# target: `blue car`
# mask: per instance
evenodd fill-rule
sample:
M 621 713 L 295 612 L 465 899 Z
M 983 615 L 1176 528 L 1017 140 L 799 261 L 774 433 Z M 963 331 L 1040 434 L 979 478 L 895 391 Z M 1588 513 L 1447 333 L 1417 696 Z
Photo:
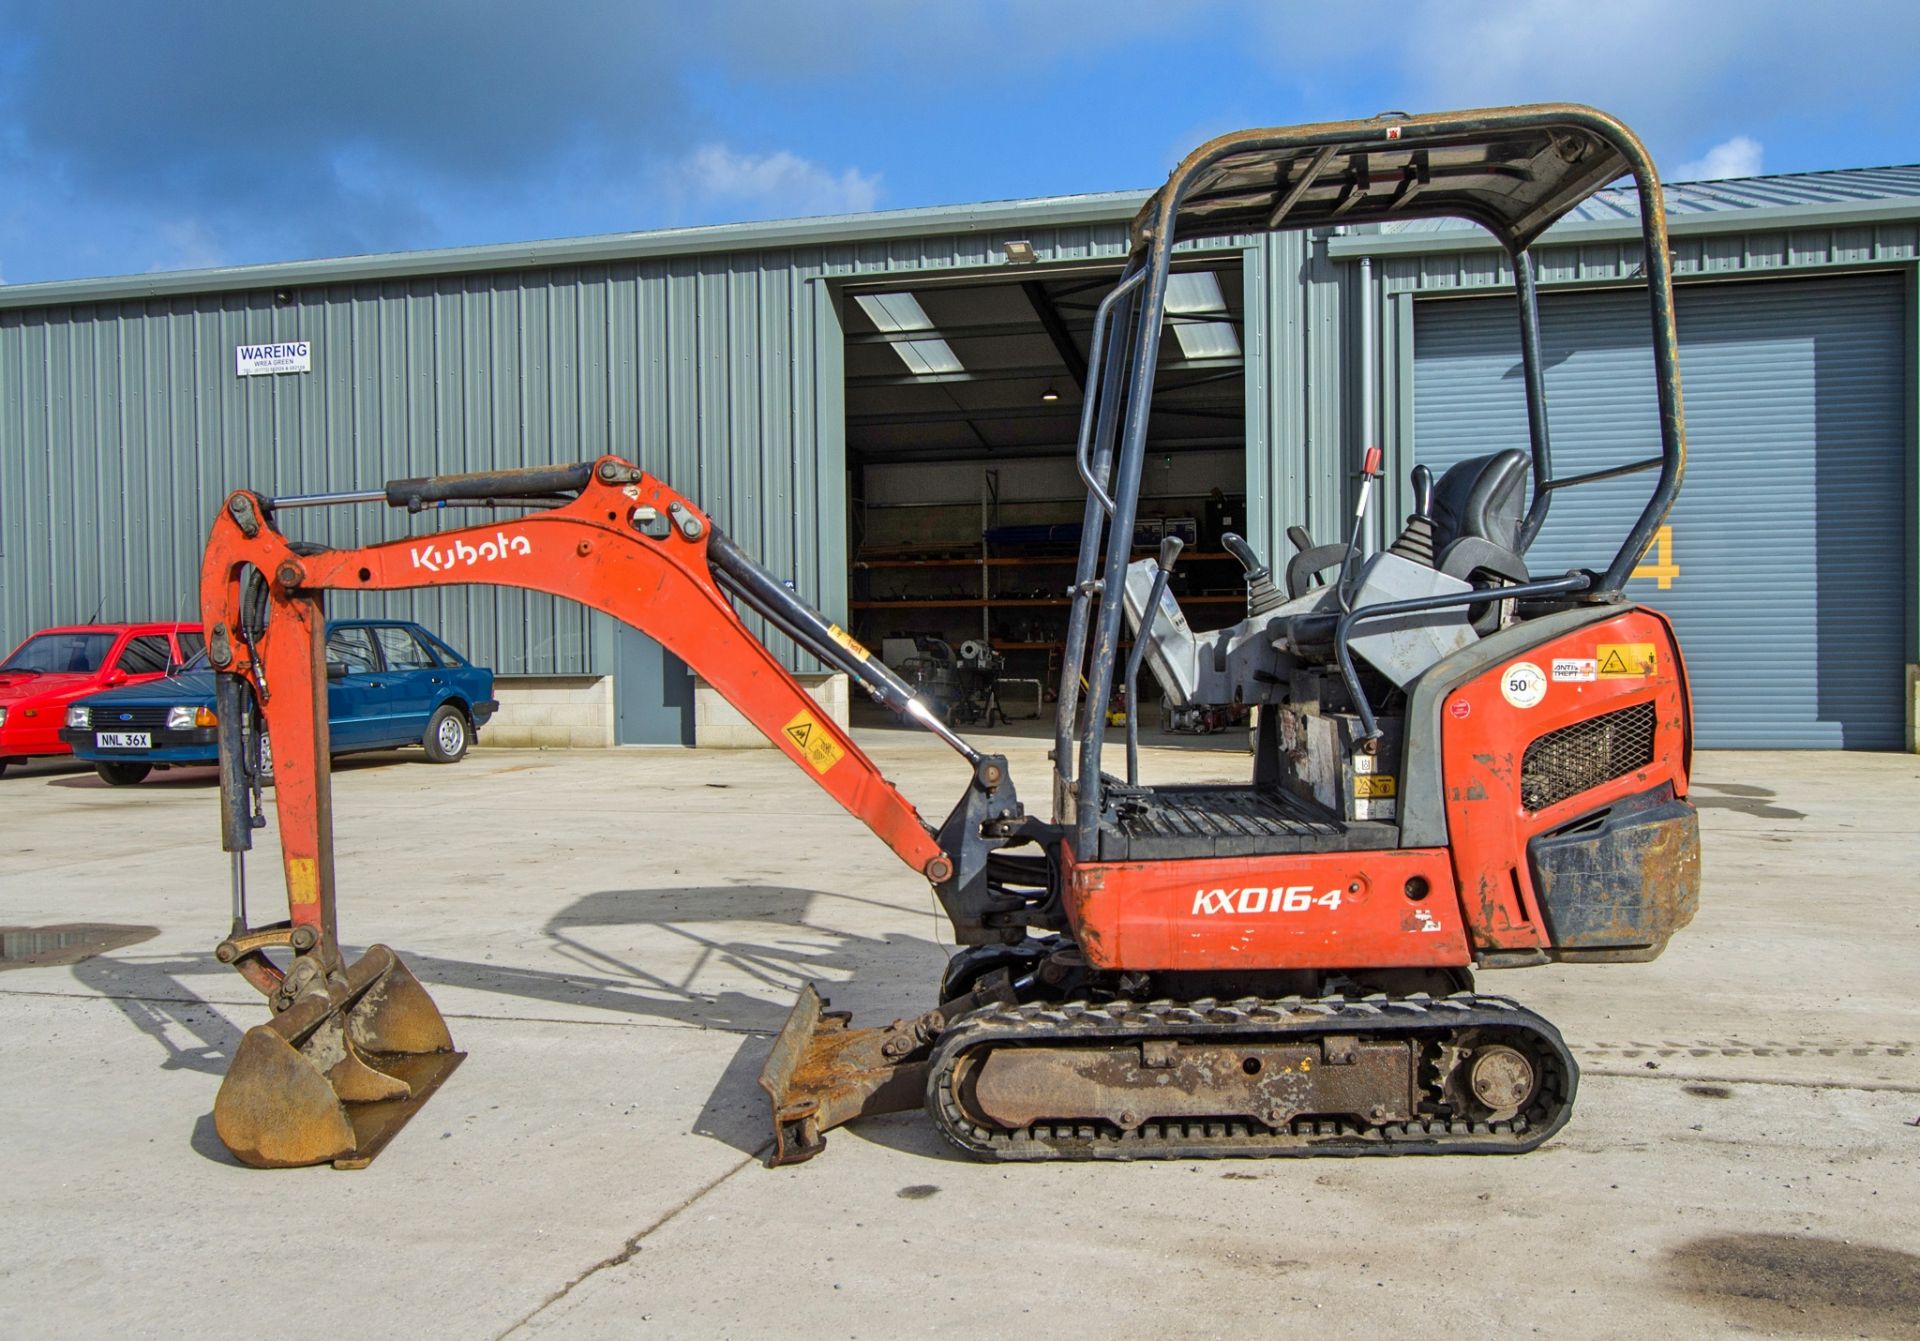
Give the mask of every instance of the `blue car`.
M 453 763 L 463 757 L 479 729 L 497 709 L 491 669 L 476 666 L 420 625 L 395 619 L 330 621 L 326 651 L 331 744 L 334 755 L 421 744 L 430 762 Z M 111 786 L 138 784 L 154 769 L 217 763 L 217 725 L 213 674 L 201 656 L 178 674 L 82 698 L 70 705 L 60 737 Z M 271 740 L 263 742 L 263 763 L 271 771 Z

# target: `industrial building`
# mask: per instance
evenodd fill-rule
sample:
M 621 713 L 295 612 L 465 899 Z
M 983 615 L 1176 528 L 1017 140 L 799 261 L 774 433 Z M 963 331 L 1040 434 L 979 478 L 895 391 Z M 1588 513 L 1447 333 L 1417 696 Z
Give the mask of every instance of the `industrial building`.
M 1050 680 L 1083 494 L 1072 461 L 1093 305 L 1119 270 L 1140 192 L 0 288 L 0 644 L 54 622 L 193 615 L 199 550 L 219 498 L 238 484 L 277 494 L 365 487 L 393 478 L 626 454 L 682 490 L 803 595 L 873 645 L 976 641 L 1003 659 L 1003 708 L 1031 712 Z M 1911 749 L 1920 606 L 1920 432 L 1916 428 L 1920 166 L 1816 173 L 1669 186 L 1690 454 L 1687 486 L 1632 589 L 1675 617 L 1686 650 L 1702 746 Z M 1231 621 L 1244 589 L 1218 535 L 1238 529 L 1269 559 L 1284 558 L 1291 524 L 1323 542 L 1343 533 L 1362 447 L 1384 445 L 1389 481 L 1383 517 L 1399 522 L 1409 468 L 1527 443 L 1511 282 L 1488 236 L 1464 222 L 1416 221 L 1383 229 L 1266 236 L 1188 249 L 1158 374 L 1141 541 L 1170 531 L 1190 541 L 1174 587 L 1198 624 Z M 561 744 L 720 742 L 725 715 L 655 643 L 575 605 L 499 589 L 342 601 L 340 612 L 416 617 L 501 674 L 502 729 Z M 1537 247 L 1555 455 L 1585 471 L 1646 456 L 1657 431 L 1631 191 L 1593 198 Z M 1592 560 L 1595 509 L 1630 516 L 1649 484 L 1639 475 L 1564 497 L 1528 560 L 1537 574 Z M 289 533 L 342 546 L 404 534 L 406 518 L 368 507 L 302 516 Z M 797 670 L 817 669 L 789 645 L 768 639 Z

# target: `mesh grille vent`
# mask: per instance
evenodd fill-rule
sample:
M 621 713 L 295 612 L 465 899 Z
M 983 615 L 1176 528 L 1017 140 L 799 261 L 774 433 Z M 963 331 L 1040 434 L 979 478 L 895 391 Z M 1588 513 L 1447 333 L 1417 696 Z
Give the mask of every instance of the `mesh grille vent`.
M 1536 811 L 1649 765 L 1654 759 L 1655 706 L 1645 702 L 1550 732 L 1533 741 L 1524 753 L 1520 796 L 1527 809 Z

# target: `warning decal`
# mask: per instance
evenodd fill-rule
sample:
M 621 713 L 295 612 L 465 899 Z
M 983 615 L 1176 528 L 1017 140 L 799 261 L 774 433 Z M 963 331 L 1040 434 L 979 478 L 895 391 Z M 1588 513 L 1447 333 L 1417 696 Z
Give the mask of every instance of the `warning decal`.
M 1354 794 L 1357 799 L 1386 799 L 1396 797 L 1396 777 L 1385 774 L 1356 774 L 1354 781 Z
M 1655 674 L 1657 658 L 1655 645 L 1650 643 L 1628 643 L 1624 644 L 1600 644 L 1597 649 L 1598 675 L 1600 679 L 1644 678 Z
M 870 659 L 871 653 L 854 638 L 836 624 L 829 623 L 828 632 L 831 638 L 863 661 Z
M 845 756 L 845 751 L 810 711 L 802 710 L 783 727 L 784 734 L 797 748 L 802 757 L 819 773 L 824 775 Z
M 319 895 L 317 862 L 314 858 L 292 857 L 287 860 L 286 865 L 290 904 L 303 906 L 318 903 Z

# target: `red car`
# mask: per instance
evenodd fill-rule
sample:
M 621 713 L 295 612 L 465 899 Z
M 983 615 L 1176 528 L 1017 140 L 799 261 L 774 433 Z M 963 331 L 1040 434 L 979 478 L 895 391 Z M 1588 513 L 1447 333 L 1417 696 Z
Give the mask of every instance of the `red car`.
M 31 636 L 0 664 L 0 771 L 34 756 L 69 755 L 72 748 L 58 737 L 69 704 L 82 696 L 119 686 L 154 680 L 177 669 L 204 650 L 204 634 L 197 623 L 171 622 L 100 624 L 46 629 Z

